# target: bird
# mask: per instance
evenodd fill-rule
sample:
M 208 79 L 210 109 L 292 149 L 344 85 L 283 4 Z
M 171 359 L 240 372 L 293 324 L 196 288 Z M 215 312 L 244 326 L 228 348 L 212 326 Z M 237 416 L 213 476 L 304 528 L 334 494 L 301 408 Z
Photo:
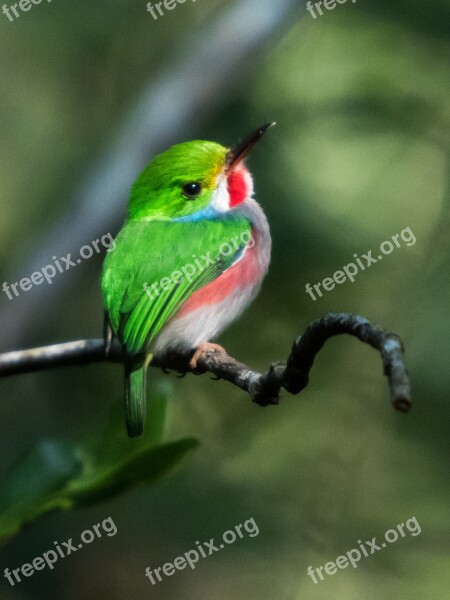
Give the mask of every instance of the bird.
M 143 434 L 146 408 L 146 369 L 154 357 L 161 358 L 168 352 L 193 352 L 189 366 L 195 371 L 199 359 L 208 351 L 224 349 L 211 341 L 239 316 L 257 295 L 269 267 L 271 252 L 271 237 L 268 221 L 261 207 L 254 198 L 254 182 L 245 160 L 251 149 L 275 123 L 268 123 L 254 131 L 241 142 L 229 147 L 211 141 L 197 140 L 179 143 L 156 156 L 137 178 L 131 190 L 125 222 L 115 239 L 114 248 L 105 257 L 101 279 L 105 318 L 104 336 L 106 352 L 110 350 L 113 339 L 117 338 L 123 349 L 126 424 L 129 437 L 137 437 Z

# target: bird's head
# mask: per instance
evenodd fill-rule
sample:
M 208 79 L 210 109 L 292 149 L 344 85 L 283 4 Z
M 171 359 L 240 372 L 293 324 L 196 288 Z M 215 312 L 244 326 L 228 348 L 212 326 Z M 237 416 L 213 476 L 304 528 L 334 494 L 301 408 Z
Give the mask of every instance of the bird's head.
M 257 129 L 241 143 L 229 148 L 224 147 L 214 142 L 202 141 L 190 141 L 173 146 L 156 157 L 137 179 L 132 189 L 129 206 L 129 219 L 154 218 L 162 218 L 192 220 L 217 216 L 234 209 L 253 194 L 253 182 L 250 174 L 244 163 L 245 158 L 255 144 L 273 124 L 271 123 Z

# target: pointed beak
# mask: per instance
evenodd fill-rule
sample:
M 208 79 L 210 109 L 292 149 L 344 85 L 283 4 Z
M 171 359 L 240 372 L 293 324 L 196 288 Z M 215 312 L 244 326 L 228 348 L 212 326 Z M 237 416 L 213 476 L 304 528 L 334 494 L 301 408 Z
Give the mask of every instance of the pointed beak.
M 253 132 L 241 143 L 232 146 L 227 155 L 225 164 L 226 172 L 233 170 L 238 164 L 244 160 L 254 146 L 275 123 L 273 122 L 264 125 Z

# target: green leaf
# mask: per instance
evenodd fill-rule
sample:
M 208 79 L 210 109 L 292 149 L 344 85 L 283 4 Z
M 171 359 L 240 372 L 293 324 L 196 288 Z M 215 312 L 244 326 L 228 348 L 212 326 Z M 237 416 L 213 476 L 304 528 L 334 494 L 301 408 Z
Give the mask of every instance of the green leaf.
M 0 537 L 10 536 L 19 531 L 23 525 L 35 520 L 42 514 L 52 509 L 48 504 L 61 489 L 72 479 L 80 475 L 83 466 L 77 455 L 76 447 L 71 443 L 52 440 L 42 440 L 22 455 L 8 473 L 0 486 Z
M 131 439 L 127 436 L 124 421 L 124 410 L 122 401 L 115 406 L 105 424 L 100 430 L 77 444 L 65 441 L 45 440 L 40 442 L 26 452 L 17 462 L 0 485 L 0 538 L 9 537 L 19 532 L 25 524 L 31 523 L 46 513 L 56 509 L 69 509 L 90 506 L 123 492 L 140 483 L 148 483 L 156 481 L 174 467 L 192 450 L 199 445 L 196 439 L 187 439 L 164 443 L 163 439 L 167 408 L 167 402 L 171 389 L 167 382 L 158 384 L 154 382 L 147 399 L 147 424 L 145 434 L 139 438 Z

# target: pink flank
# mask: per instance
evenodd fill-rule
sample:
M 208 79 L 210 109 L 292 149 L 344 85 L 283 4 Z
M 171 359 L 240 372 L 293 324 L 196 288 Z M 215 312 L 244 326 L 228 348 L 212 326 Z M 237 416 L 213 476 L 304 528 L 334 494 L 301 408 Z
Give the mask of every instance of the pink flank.
M 252 248 L 247 247 L 243 258 L 241 259 L 216 279 L 190 296 L 177 313 L 175 318 L 181 317 L 206 305 L 213 305 L 221 302 L 240 287 L 254 286 L 259 282 L 263 274 L 263 271 L 259 262 L 257 248 L 259 240 L 257 232 L 255 230 L 251 232 L 255 243 Z

